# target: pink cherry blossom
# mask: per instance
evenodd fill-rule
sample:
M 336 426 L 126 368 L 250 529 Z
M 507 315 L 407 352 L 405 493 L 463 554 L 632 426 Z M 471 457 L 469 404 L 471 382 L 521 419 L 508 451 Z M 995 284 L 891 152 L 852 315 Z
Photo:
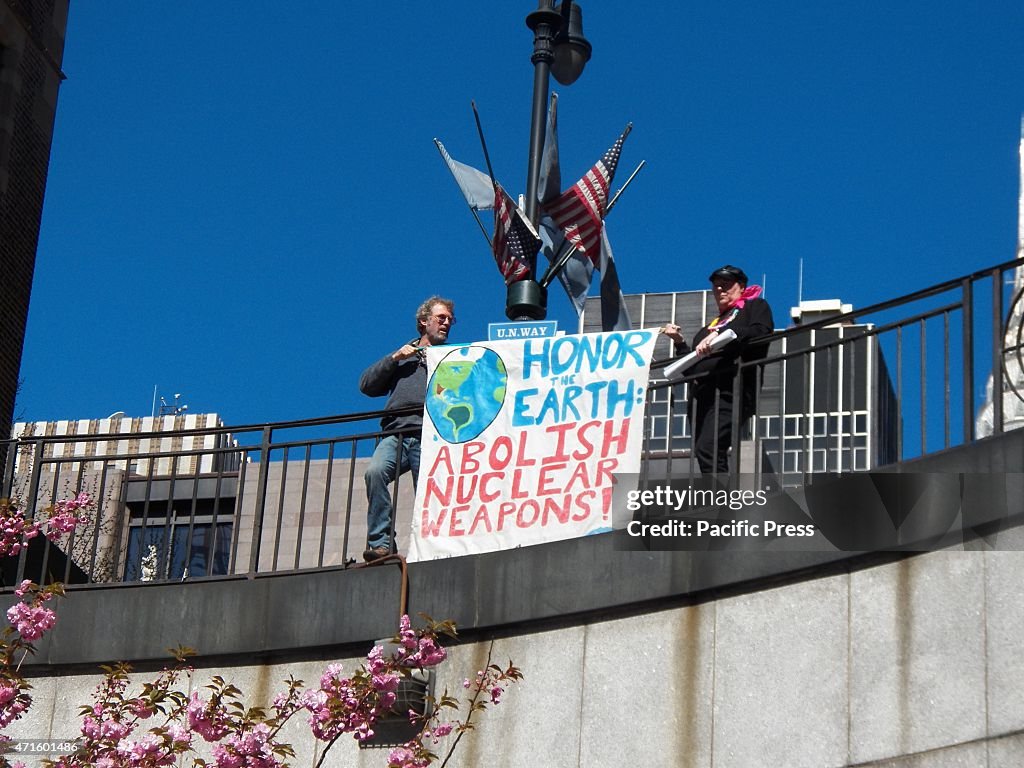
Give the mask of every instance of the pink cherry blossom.
M 408 615 L 403 614 L 400 620 L 400 633 L 399 631 L 400 644 L 405 648 L 410 650 L 416 648 L 417 644 L 417 636 L 415 631 L 411 629 L 411 621 Z
M 198 692 L 193 692 L 186 710 L 190 727 L 202 737 L 206 742 L 213 742 L 222 739 L 229 731 L 226 714 L 222 709 L 212 702 L 205 702 Z
M 142 699 L 134 699 L 130 705 L 132 714 L 141 719 L 146 719 L 155 714 L 155 710 L 151 707 Z
M 10 607 L 7 612 L 7 618 L 24 640 L 31 642 L 40 639 L 43 634 L 54 626 L 57 617 L 54 612 L 40 605 L 35 606 L 25 603 L 19 602 Z
M 0 709 L 0 728 L 5 728 L 20 717 L 28 708 L 31 702 L 31 698 L 26 694 L 21 694 L 4 705 Z
M 132 728 L 130 724 L 117 720 L 105 720 L 100 723 L 99 739 L 107 740 L 117 742 L 125 739 L 130 735 Z
M 425 758 L 417 758 L 416 753 L 406 745 L 394 748 L 390 751 L 388 757 L 388 768 L 425 768 L 431 763 Z
M 280 764 L 273 752 L 273 745 L 270 739 L 270 728 L 264 723 L 260 723 L 250 730 L 240 733 L 235 733 L 228 736 L 225 743 L 219 744 L 212 751 L 218 768 L 279 768 Z

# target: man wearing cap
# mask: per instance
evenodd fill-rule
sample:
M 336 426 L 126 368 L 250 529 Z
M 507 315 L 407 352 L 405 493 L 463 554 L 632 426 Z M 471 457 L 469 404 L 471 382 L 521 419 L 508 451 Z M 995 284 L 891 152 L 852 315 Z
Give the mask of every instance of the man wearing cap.
M 732 442 L 732 426 L 734 407 L 734 377 L 738 360 L 745 362 L 765 358 L 768 350 L 767 344 L 750 344 L 753 340 L 771 333 L 775 327 L 770 307 L 761 297 L 761 286 L 748 286 L 748 277 L 741 268 L 726 264 L 709 275 L 719 314 L 695 334 L 691 345 L 701 359 L 688 371 L 688 377 L 694 377 L 690 384 L 690 412 L 694 450 L 702 474 L 728 474 L 728 450 Z M 742 393 L 739 413 L 741 423 L 754 414 L 758 384 L 756 366 L 749 366 L 743 370 Z M 679 326 L 669 323 L 660 330 L 673 340 L 676 355 L 690 352 Z M 738 338 L 713 351 L 710 344 L 726 329 L 733 330 Z
M 406 471 L 411 471 L 415 486 L 419 470 L 420 445 L 427 380 L 424 348 L 445 343 L 455 319 L 453 301 L 433 295 L 422 303 L 416 313 L 416 325 L 418 336 L 372 365 L 363 372 L 359 384 L 362 393 L 372 397 L 388 395 L 381 430 L 389 433 L 378 443 L 364 476 L 368 501 L 367 522 L 367 547 L 363 554 L 364 560 L 370 562 L 386 557 L 394 551 L 391 529 L 394 512 L 389 484 Z M 407 411 L 402 413 L 389 413 L 393 411 Z

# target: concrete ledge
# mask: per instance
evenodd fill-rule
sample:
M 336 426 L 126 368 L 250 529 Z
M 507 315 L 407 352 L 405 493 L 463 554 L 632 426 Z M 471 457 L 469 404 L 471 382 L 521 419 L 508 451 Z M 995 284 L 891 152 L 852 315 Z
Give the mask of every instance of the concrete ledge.
M 396 563 L 375 566 L 193 582 L 82 587 L 58 604 L 59 622 L 39 646 L 36 664 L 58 665 L 166 659 L 168 647 L 183 643 L 199 650 L 204 657 L 293 655 L 323 647 L 359 646 L 394 633 L 401 605 L 402 573 Z M 580 623 L 593 616 L 696 601 L 723 591 L 753 591 L 781 582 L 840 573 L 901 557 L 837 551 L 763 551 L 667 552 L 623 551 L 618 532 L 495 553 L 414 564 L 408 567 L 408 612 L 454 619 L 463 632 L 516 628 L 539 622 Z M 1024 434 L 1021 430 L 914 463 L 914 472 L 987 472 L 999 456 L 998 466 L 1024 467 Z M 1007 507 L 1019 512 L 1024 504 L 1024 495 L 1009 481 L 1005 486 Z M 832 483 L 832 494 L 845 495 L 864 479 L 855 474 Z M 972 523 L 981 522 L 987 510 L 971 511 Z M 4 607 L 14 601 L 8 594 Z

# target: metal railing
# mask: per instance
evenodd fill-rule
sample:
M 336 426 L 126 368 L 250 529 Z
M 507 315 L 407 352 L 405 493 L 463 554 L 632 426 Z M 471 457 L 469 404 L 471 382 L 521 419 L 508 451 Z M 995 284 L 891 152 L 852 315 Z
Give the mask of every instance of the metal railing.
M 377 441 L 384 435 L 377 426 L 382 412 L 365 413 L 267 424 L 110 435 L 32 436 L 0 443 L 6 456 L 0 496 L 16 499 L 28 518 L 39 519 L 57 501 L 85 491 L 95 501 L 88 524 L 58 546 L 38 536 L 19 555 L 16 571 L 8 565 L 2 576 L 6 587 L 24 578 L 78 584 L 150 581 L 169 581 L 350 565 L 361 556 L 365 539 L 366 505 L 362 474 Z M 407 518 L 411 505 L 411 477 L 405 474 L 393 485 L 393 500 Z M 143 441 L 166 444 L 166 448 L 144 451 L 132 449 Z M 205 446 L 186 450 L 170 446 L 189 439 Z
M 3 582 L 7 588 L 25 578 L 79 585 L 251 576 L 262 573 L 349 566 L 361 557 L 366 535 L 366 497 L 362 475 L 381 433 L 377 425 L 381 411 L 289 422 L 134 434 L 34 436 L 0 442 L 4 462 L 0 496 L 18 498 L 28 518 L 39 518 L 55 501 L 86 491 L 96 502 L 89 524 L 58 545 L 38 537 L 21 551 L 15 567 L 5 566 Z M 1021 381 L 1021 297 L 1007 280 L 1024 262 L 1019 259 L 893 300 L 764 337 L 768 355 L 740 367 L 757 374 L 755 415 L 744 423 L 735 414 L 731 434 L 729 482 L 752 481 L 781 487 L 805 482 L 810 473 L 859 471 L 906 461 L 978 439 L 978 408 L 986 412 L 992 435 L 1024 422 L 1015 406 Z M 658 381 L 663 361 L 654 363 L 648 395 L 643 465 L 646 478 L 697 476 L 688 411 L 688 382 Z M 407 474 L 393 485 L 397 528 L 403 532 L 411 524 L 413 483 Z M 734 378 L 732 395 L 737 403 L 743 397 L 744 376 Z M 977 386 L 995 369 L 989 400 Z
M 731 483 L 742 475 L 780 487 L 804 483 L 810 473 L 860 471 L 909 461 L 1024 424 L 1024 318 L 1021 275 L 1024 259 L 1017 259 L 895 299 L 778 332 L 753 342 L 768 347 L 764 359 L 741 363 L 730 392 L 719 394 L 740 403 L 746 386 L 756 379 L 754 417 L 742 423 L 734 409 L 729 451 Z M 674 382 L 658 381 L 656 363 L 652 379 L 646 459 L 660 477 L 675 473 L 698 474 L 692 443 L 689 389 L 697 383 L 693 377 Z

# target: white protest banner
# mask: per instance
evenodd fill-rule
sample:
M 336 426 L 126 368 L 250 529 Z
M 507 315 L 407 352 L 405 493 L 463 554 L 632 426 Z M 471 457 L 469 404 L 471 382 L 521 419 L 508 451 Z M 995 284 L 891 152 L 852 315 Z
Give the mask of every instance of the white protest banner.
M 418 483 L 408 559 L 412 561 L 498 550 L 592 534 L 611 529 L 611 499 L 615 473 L 639 474 L 645 400 L 656 331 L 641 330 L 433 347 L 427 349 L 428 377 Z

